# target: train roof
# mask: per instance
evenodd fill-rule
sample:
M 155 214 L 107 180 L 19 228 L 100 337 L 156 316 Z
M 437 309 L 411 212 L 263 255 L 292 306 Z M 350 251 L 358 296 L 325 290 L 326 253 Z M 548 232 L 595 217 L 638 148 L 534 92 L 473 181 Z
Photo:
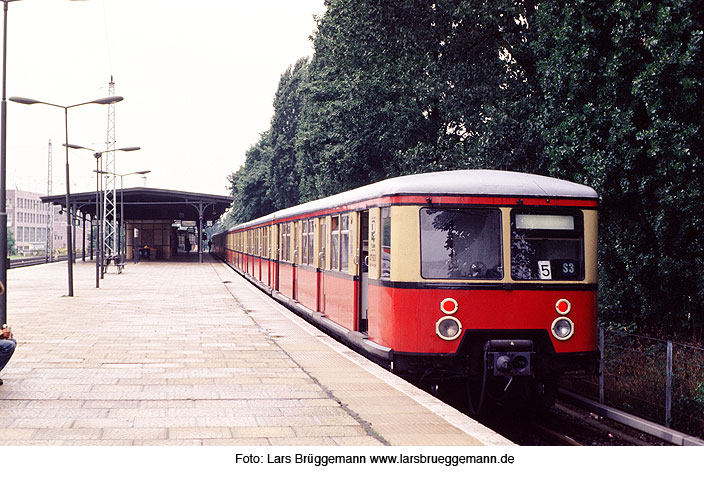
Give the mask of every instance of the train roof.
M 386 196 L 409 195 L 457 195 L 515 197 L 541 197 L 598 200 L 598 195 L 593 189 L 587 186 L 564 180 L 532 174 L 508 171 L 492 170 L 458 170 L 409 175 L 389 179 L 282 210 L 237 226 L 236 229 L 273 221 L 274 220 L 341 206 L 348 204 Z

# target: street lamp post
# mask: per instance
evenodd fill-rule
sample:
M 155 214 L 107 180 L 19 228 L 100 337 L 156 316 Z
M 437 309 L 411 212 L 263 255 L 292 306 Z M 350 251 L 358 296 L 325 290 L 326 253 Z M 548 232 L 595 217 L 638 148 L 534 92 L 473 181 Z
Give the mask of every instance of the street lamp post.
M 4 6 L 2 72 L 2 97 L 0 111 L 0 225 L 0 250 L 2 250 L 2 254 L 0 262 L 0 284 L 3 288 L 3 292 L 0 296 L 0 325 L 6 324 L 7 304 L 5 289 L 7 285 L 7 268 L 8 264 L 7 247 L 7 221 L 6 198 L 6 123 L 7 113 L 6 90 L 6 68 L 7 46 L 7 23 L 8 3 L 17 0 L 3 0 Z
M 126 223 L 125 219 L 124 210 L 124 178 L 125 176 L 141 174 L 144 178 L 144 176 L 152 171 L 148 170 L 144 170 L 142 171 L 137 171 L 124 174 L 114 174 L 120 177 L 121 181 L 120 196 L 120 212 L 121 222 L 124 226 L 124 238 L 123 242 L 120 247 L 120 259 L 121 263 L 125 263 L 127 235 Z
M 70 212 L 70 188 L 68 132 L 68 109 L 89 104 L 100 104 L 104 105 L 111 104 L 124 100 L 122 96 L 112 96 L 108 97 L 71 105 L 65 106 L 55 104 L 22 97 L 11 97 L 9 101 L 27 105 L 42 104 L 63 109 L 65 118 L 65 138 L 66 162 L 65 166 L 66 172 L 66 192 L 65 196 L 66 204 L 66 210 Z M 68 268 L 68 296 L 73 296 L 73 260 L 72 239 L 72 233 L 70 220 L 67 220 Z
M 125 224 L 124 207 L 124 183 L 123 181 L 125 176 L 141 174 L 144 178 L 146 174 L 151 173 L 151 170 L 138 171 L 122 174 L 115 173 L 99 170 L 94 171 L 98 174 L 112 175 L 120 177 L 121 181 L 120 194 L 121 199 L 120 202 L 120 210 L 121 224 Z M 120 262 L 123 263 L 125 262 L 126 245 L 126 227 L 125 229 L 125 239 L 123 243 L 119 246 L 120 252 Z
M 99 196 L 101 188 L 100 187 L 100 171 L 102 167 L 102 154 L 107 152 L 118 151 L 128 152 L 140 150 L 140 147 L 128 147 L 101 151 L 97 151 L 91 148 L 81 146 L 72 144 L 63 144 L 72 149 L 82 149 L 92 151 L 96 161 L 96 215 L 100 220 L 100 200 Z M 104 247 L 102 235 L 101 233 L 102 227 L 98 226 L 98 237 L 99 247 L 96 256 L 96 288 L 99 288 L 99 283 L 101 276 L 102 265 L 104 262 Z

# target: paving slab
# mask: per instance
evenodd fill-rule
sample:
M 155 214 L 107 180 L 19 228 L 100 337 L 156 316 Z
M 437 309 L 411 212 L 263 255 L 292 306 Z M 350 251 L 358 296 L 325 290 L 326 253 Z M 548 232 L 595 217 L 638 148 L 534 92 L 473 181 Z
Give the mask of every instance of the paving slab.
M 78 261 L 74 268 L 74 297 L 68 297 L 66 262 L 8 270 L 8 320 L 19 342 L 14 356 L 2 373 L 5 384 L 0 387 L 0 445 L 223 445 L 250 446 L 505 445 L 512 443 L 333 340 L 268 297 L 225 264 L 206 256 L 203 264 L 193 260 L 128 264 L 121 275 L 111 268 L 95 288 L 95 263 Z

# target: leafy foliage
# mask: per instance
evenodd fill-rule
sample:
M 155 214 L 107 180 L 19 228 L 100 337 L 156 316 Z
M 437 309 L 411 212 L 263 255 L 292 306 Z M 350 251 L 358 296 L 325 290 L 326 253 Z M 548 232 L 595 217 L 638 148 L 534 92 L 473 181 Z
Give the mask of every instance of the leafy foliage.
M 9 227 L 7 230 L 7 255 L 11 255 L 12 253 L 15 248 L 15 239 L 12 231 Z
M 545 97 L 540 120 L 551 174 L 589 184 L 601 194 L 600 221 L 600 288 L 603 319 L 637 324 L 640 328 L 678 330 L 691 326 L 695 317 L 701 320 L 704 295 L 701 283 L 704 244 L 700 232 L 704 215 L 700 203 L 702 191 L 702 155 L 701 128 L 704 123 L 702 97 L 702 12 L 695 1 L 662 0 L 657 2 L 593 1 L 571 2 L 541 2 L 537 24 L 553 32 L 550 37 L 542 36 L 536 43 L 538 70 Z

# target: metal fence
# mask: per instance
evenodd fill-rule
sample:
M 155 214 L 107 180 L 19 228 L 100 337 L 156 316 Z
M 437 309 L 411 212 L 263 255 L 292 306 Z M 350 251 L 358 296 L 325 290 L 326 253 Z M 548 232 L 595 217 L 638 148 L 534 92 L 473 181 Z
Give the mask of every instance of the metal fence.
M 561 386 L 605 404 L 695 436 L 704 437 L 704 348 L 617 331 L 599 328 L 602 373 L 597 377 L 566 377 Z

